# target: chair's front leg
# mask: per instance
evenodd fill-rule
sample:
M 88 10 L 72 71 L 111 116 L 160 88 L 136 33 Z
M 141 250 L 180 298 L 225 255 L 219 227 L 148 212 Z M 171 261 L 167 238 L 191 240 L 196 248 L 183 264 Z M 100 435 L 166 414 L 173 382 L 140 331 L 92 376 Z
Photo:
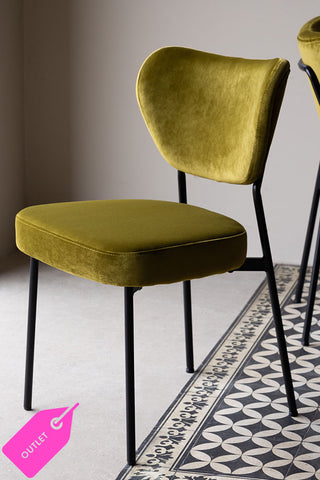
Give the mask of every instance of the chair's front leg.
M 35 334 L 36 316 L 37 297 L 38 277 L 38 270 L 39 262 L 33 258 L 30 258 L 30 273 L 29 296 L 28 318 L 27 335 L 26 361 L 25 372 L 24 409 L 26 410 L 32 410 L 32 391 L 33 377 L 34 355 Z
M 126 383 L 126 415 L 127 437 L 127 461 L 129 465 L 135 465 L 136 460 L 135 457 L 135 403 L 134 358 L 134 314 L 133 297 L 136 289 L 132 287 L 125 287 L 124 290 L 125 316 L 125 361 Z

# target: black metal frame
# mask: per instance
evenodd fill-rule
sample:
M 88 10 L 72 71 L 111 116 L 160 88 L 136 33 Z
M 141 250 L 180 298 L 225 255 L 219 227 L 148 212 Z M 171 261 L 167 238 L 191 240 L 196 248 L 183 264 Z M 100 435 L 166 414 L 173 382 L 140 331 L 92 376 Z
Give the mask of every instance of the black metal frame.
M 125 361 L 126 383 L 126 418 L 127 438 L 126 436 L 127 444 L 127 461 L 129 465 L 135 465 L 135 453 L 136 449 L 135 432 L 135 392 L 134 369 L 134 298 L 135 288 L 131 287 L 125 287 L 124 290 L 125 322 Z
M 301 303 L 301 298 L 310 251 L 319 202 L 320 194 L 320 162 L 319 165 L 315 185 L 308 224 L 303 252 L 296 292 L 296 301 Z M 310 288 L 308 298 L 305 321 L 303 335 L 303 344 L 308 347 L 314 305 L 320 264 L 320 222 L 319 225 L 312 271 Z M 320 106 L 320 85 L 317 77 L 314 71 L 311 67 L 304 64 L 301 59 L 298 63 L 299 68 L 307 74 L 316 97 Z
M 264 211 L 261 193 L 262 178 L 253 184 L 253 198 L 263 257 L 248 257 L 242 266 L 237 270 L 244 271 L 266 271 L 274 322 L 283 374 L 288 404 L 290 415 L 294 417 L 298 415 L 294 393 L 290 368 L 282 319 L 275 277 L 273 263 L 268 234 Z
M 190 280 L 188 280 L 183 282 L 184 313 L 185 323 L 185 335 L 186 357 L 186 369 L 187 373 L 193 373 L 194 371 L 193 341 L 192 322 L 192 315 L 191 292 L 191 284 Z M 184 172 L 178 170 L 178 182 L 179 202 L 187 204 L 187 195 L 186 180 L 186 176 Z
M 261 193 L 262 177 L 253 184 L 253 198 L 263 256 L 261 257 L 247 257 L 244 263 L 238 270 L 241 271 L 266 271 L 272 309 L 280 356 L 289 410 L 291 416 L 298 416 L 287 350 L 277 289 L 270 245 L 265 217 Z M 193 363 L 192 340 L 191 298 L 191 286 L 190 281 L 184 282 L 184 289 L 187 283 L 189 291 L 189 297 L 185 301 L 185 312 L 186 326 L 185 333 L 186 337 L 187 355 L 187 363 L 189 355 Z M 179 201 L 182 203 L 187 203 L 186 184 L 186 176 L 184 172 L 178 170 Z
M 281 315 L 267 230 L 261 195 L 261 179 L 253 184 L 253 196 L 259 231 L 263 254 L 261 258 L 247 258 L 240 270 L 265 271 L 267 275 L 273 313 L 288 403 L 290 414 L 296 417 L 297 411 L 287 351 Z M 134 294 L 141 287 L 124 287 L 125 346 L 126 407 L 127 451 L 127 461 L 129 465 L 135 465 L 136 458 L 135 425 L 135 398 L 134 375 Z M 38 260 L 30 258 L 30 281 L 26 363 L 25 380 L 24 409 L 32 410 L 32 392 L 35 338 L 38 273 Z M 186 360 L 187 372 L 194 373 L 191 296 L 191 281 L 184 281 L 183 287 L 185 326 Z M 179 203 L 187 203 L 186 184 L 186 177 L 184 172 L 178 171 Z
M 38 275 L 39 263 L 37 259 L 30 258 L 30 272 L 29 295 L 28 320 L 27 331 L 26 363 L 25 370 L 25 379 L 24 402 L 24 406 L 25 410 L 32 410 L 32 393 L 33 377 L 34 355 L 35 338 L 36 318 L 37 295 L 38 285 Z

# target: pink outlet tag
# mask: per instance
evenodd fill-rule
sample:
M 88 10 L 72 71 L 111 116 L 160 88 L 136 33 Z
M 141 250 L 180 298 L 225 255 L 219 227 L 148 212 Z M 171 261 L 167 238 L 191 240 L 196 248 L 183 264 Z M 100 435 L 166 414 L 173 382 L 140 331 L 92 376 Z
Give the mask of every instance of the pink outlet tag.
M 34 477 L 69 441 L 71 430 L 73 411 L 80 404 L 78 403 L 72 407 L 44 410 L 39 412 L 23 427 L 18 432 L 2 449 L 4 454 L 29 478 Z

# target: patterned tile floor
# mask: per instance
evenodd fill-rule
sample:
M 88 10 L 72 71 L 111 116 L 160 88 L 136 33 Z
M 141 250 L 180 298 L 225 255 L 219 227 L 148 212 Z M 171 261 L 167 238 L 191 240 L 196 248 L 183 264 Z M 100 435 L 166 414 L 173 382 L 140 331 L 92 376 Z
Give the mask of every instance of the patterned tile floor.
M 139 449 L 137 464 L 134 468 L 124 468 L 117 480 L 232 480 L 285 479 L 289 480 L 320 479 L 320 292 L 315 305 L 310 347 L 302 347 L 301 340 L 306 302 L 295 303 L 294 296 L 298 267 L 281 265 L 276 268 L 277 282 L 299 413 L 298 417 L 289 417 L 288 412 L 267 286 L 264 282 L 219 343 L 212 351 Z M 309 280 L 307 276 L 305 287 L 306 293 Z

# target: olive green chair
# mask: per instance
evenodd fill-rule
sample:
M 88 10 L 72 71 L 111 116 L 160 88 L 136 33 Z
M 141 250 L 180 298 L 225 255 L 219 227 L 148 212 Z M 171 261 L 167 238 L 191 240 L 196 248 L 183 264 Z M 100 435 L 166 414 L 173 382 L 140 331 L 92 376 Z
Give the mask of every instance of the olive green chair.
M 288 358 L 260 189 L 268 152 L 276 124 L 289 70 L 288 61 L 277 58 L 270 60 L 250 60 L 228 57 L 177 47 L 167 47 L 159 50 L 150 55 L 141 67 L 137 81 L 137 98 L 144 119 L 154 141 L 164 158 L 178 170 L 179 202 L 147 200 L 106 200 L 63 203 L 33 206 L 20 211 L 16 218 L 16 239 L 18 248 L 31 257 L 29 310 L 24 408 L 31 409 L 38 268 L 39 261 L 75 275 L 100 282 L 124 287 L 125 299 L 126 401 L 127 423 L 127 457 L 129 465 L 135 464 L 133 297 L 137 289 L 149 285 L 183 282 L 184 292 L 187 371 L 194 372 L 193 358 L 190 280 L 237 269 L 266 271 L 268 279 L 285 385 L 290 413 L 297 414 Z M 253 194 L 263 253 L 261 258 L 246 258 L 246 230 L 238 222 L 221 214 L 187 204 L 185 172 L 216 181 L 244 185 L 253 184 Z
M 320 117 L 320 86 L 319 82 L 320 76 L 320 17 L 316 17 L 305 24 L 301 29 L 298 35 L 298 46 L 302 57 L 298 64 L 300 69 L 306 72 L 310 85 L 317 110 Z M 320 194 L 320 164 L 319 164 L 308 223 L 301 264 L 296 292 L 296 301 L 300 303 L 302 294 L 314 230 L 319 202 Z M 312 270 L 311 281 L 308 297 L 305 321 L 303 335 L 303 344 L 307 346 L 309 343 L 310 332 L 318 279 L 320 263 L 320 223 L 319 225 L 318 232 Z

